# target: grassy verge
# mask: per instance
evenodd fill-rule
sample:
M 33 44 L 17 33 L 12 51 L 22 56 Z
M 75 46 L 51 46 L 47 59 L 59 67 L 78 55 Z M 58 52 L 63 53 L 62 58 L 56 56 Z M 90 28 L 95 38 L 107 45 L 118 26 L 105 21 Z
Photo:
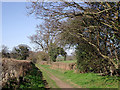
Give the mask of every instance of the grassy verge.
M 55 76 L 62 80 L 63 81 L 69 84 L 73 87 L 76 88 L 76 86 L 70 83 L 69 78 L 68 80 L 64 77 L 65 76 L 60 74 L 65 72 L 65 70 L 61 69 L 57 69 L 53 74 L 52 69 L 53 70 L 52 68 L 51 70 L 49 65 L 38 65 L 38 67 L 43 67 L 43 68 L 47 70 L 45 71 L 48 71 L 54 75 Z
M 46 71 L 40 68 L 40 65 L 36 65 L 42 72 L 44 77 L 48 84 L 50 88 L 59 88 L 56 84 L 49 76 Z
M 74 73 L 74 72 L 73 70 L 61 72 L 60 69 L 55 69 L 57 70 L 49 69 L 51 68 L 47 65 L 40 65 L 43 67 L 54 75 L 55 75 L 63 80 L 68 81 L 70 81 L 82 87 L 83 88 L 118 88 L 118 78 L 115 76 L 110 77 L 112 76 L 100 76 L 94 73 L 86 73 L 82 74 Z

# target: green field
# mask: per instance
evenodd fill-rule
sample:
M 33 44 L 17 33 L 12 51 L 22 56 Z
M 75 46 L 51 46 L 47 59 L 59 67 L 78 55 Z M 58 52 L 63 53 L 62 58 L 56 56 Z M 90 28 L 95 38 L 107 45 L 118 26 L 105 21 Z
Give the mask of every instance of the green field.
M 72 70 L 66 71 L 62 71 L 59 69 L 55 69 L 57 70 L 50 69 L 50 66 L 48 65 L 40 65 L 41 66 L 45 69 L 52 73 L 53 74 L 57 77 L 61 79 L 62 80 L 63 80 L 68 83 L 71 82 L 72 82 L 78 85 L 83 88 L 118 88 L 118 78 L 115 76 L 110 77 L 112 76 L 99 76 L 98 74 L 92 73 L 86 73 L 82 74 L 78 73 L 74 73 L 74 71 Z M 39 67 L 39 65 L 37 66 Z
M 73 63 L 78 61 L 76 60 L 68 60 L 66 61 L 60 61 L 58 62 L 69 63 Z

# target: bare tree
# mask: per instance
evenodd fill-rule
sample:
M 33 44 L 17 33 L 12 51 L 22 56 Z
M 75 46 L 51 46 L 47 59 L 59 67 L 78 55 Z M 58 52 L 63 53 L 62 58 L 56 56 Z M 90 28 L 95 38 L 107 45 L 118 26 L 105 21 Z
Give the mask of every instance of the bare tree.
M 36 32 L 36 34 L 29 37 L 32 43 L 33 43 L 39 46 L 39 50 L 40 49 L 45 52 L 48 52 L 51 44 L 54 44 L 55 46 L 59 45 L 59 40 L 56 40 L 59 38 L 57 36 L 59 32 L 56 30 L 57 26 L 58 26 L 57 22 L 55 22 L 51 19 L 46 19 L 44 23 L 41 25 L 37 25 L 37 29 L 38 29 Z
M 2 57 L 3 58 L 10 58 L 10 54 L 7 46 L 3 45 L 2 46 L 2 51 L 1 49 Z

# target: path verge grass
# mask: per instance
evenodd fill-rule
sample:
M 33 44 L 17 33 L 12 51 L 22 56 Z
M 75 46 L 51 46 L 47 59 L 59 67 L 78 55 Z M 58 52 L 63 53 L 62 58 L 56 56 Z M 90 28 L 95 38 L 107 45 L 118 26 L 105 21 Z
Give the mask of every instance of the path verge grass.
M 118 77 L 114 76 L 110 77 L 112 76 L 100 76 L 94 73 L 86 73 L 82 74 L 78 73 L 74 73 L 74 71 L 72 70 L 66 71 L 62 71 L 59 69 L 53 70 L 55 69 L 51 69 L 49 65 L 41 65 L 41 66 L 50 72 L 54 75 L 65 81 L 70 81 L 82 87 L 83 88 L 118 88 Z
M 41 66 L 37 64 L 35 65 L 42 71 L 44 79 L 46 80 L 49 86 L 49 88 L 59 88 L 56 84 L 49 76 L 47 72 L 41 68 L 40 69 Z

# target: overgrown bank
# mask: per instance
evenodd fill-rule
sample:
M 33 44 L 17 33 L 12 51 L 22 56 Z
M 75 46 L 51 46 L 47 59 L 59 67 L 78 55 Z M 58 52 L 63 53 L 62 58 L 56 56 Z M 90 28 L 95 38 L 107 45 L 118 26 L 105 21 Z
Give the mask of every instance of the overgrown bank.
M 45 85 L 47 84 L 45 80 L 43 80 L 42 72 L 33 64 L 32 65 L 32 69 L 31 70 L 27 72 L 27 74 L 24 78 L 24 80 L 20 82 L 20 88 L 23 88 L 21 89 L 25 88 L 29 88 L 42 89 L 40 88 L 45 89 Z
M 46 83 L 45 79 L 44 81 L 43 78 L 42 73 L 34 64 L 29 61 L 23 60 L 15 60 L 9 59 L 5 59 L 3 60 L 2 61 L 3 70 L 2 73 L 2 83 L 3 81 L 2 86 L 3 86 L 2 88 L 18 89 L 29 88 L 43 88 L 44 90 Z

